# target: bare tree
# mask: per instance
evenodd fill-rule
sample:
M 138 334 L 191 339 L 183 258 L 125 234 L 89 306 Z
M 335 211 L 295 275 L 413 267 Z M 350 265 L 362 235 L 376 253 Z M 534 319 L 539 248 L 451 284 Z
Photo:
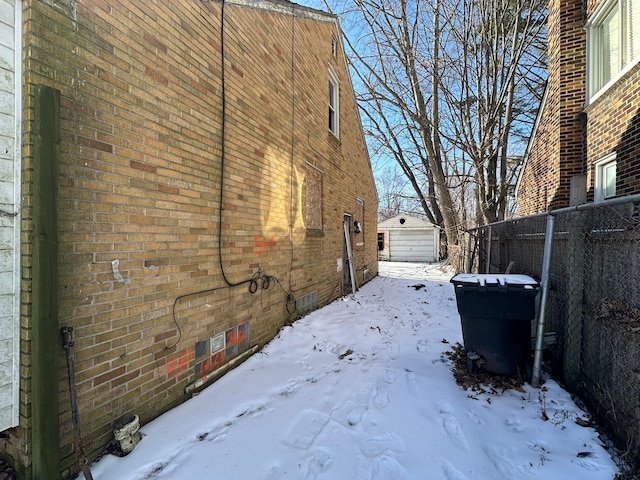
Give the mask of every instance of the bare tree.
M 469 202 L 469 192 L 474 192 L 485 221 L 492 221 L 505 216 L 507 190 L 518 164 L 516 155 L 512 154 L 514 140 L 522 147 L 521 137 L 527 137 L 538 103 L 536 85 L 542 80 L 544 73 L 545 1 L 532 0 L 333 0 L 340 3 L 327 7 L 338 12 L 346 32 L 345 39 L 366 131 L 376 153 L 395 159 L 414 190 L 428 219 L 444 228 L 448 244 L 456 244 L 468 207 L 457 202 Z
M 389 166 L 376 174 L 376 180 L 379 199 L 378 220 L 382 221 L 402 213 L 407 214 L 411 214 L 418 217 L 425 217 L 422 201 L 416 196 L 415 191 L 406 175 L 393 166 Z
M 443 76 L 440 85 L 450 117 L 447 124 L 454 128 L 442 134 L 452 135 L 449 140 L 470 158 L 473 164 L 480 208 L 486 221 L 491 222 L 505 218 L 508 186 L 512 183 L 518 164 L 518 159 L 509 154 L 510 141 L 515 132 L 514 124 L 531 123 L 531 104 L 539 105 L 541 89 L 530 90 L 530 82 L 536 83 L 544 63 L 544 50 L 546 2 L 539 0 L 482 0 L 478 2 L 466 2 L 456 5 L 446 5 L 443 9 L 453 40 L 446 51 L 448 76 Z

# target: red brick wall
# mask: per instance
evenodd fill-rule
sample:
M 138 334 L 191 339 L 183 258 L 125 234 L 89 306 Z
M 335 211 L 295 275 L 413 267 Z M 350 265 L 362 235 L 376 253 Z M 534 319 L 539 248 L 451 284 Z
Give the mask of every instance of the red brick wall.
M 585 100 L 586 63 L 585 52 L 584 12 L 581 1 L 569 0 L 554 0 L 549 2 L 548 29 L 548 56 L 549 66 L 547 99 L 540 119 L 536 137 L 532 141 L 530 152 L 518 190 L 517 208 L 520 215 L 525 215 L 565 206 L 569 204 L 570 180 L 572 176 L 584 173 L 584 145 L 582 112 Z
M 171 2 L 103 1 L 55 2 L 27 0 L 24 4 L 25 94 L 25 225 L 23 287 L 23 411 L 19 444 L 28 452 L 29 400 L 29 245 L 32 94 L 34 84 L 46 84 L 61 91 L 62 132 L 59 200 L 60 236 L 60 320 L 76 329 L 76 372 L 85 448 L 92 458 L 101 452 L 111 437 L 112 421 L 127 412 L 139 414 L 143 423 L 185 398 L 184 388 L 195 380 L 194 344 L 244 322 L 250 322 L 251 344 L 264 345 L 289 318 L 284 290 L 298 297 L 317 290 L 319 306 L 328 303 L 340 293 L 343 273 L 336 267 L 344 252 L 343 215 L 358 213 L 358 198 L 364 199 L 363 244 L 354 249 L 358 283 L 362 281 L 361 269 L 368 266 L 371 276 L 377 275 L 376 191 L 343 54 L 332 55 L 332 36 L 340 38 L 334 18 L 298 7 L 295 13 L 225 4 L 225 72 L 224 173 L 222 169 L 222 74 L 220 28 L 221 5 L 216 2 L 183 1 L 177 9 Z M 322 172 L 322 232 L 308 232 L 304 223 L 304 181 L 308 163 Z M 65 370 L 60 370 L 61 438 L 63 467 L 67 473 L 77 468 L 73 455 Z M 327 129 L 327 88 L 329 64 L 340 80 L 340 139 L 335 138 Z M 228 286 L 223 276 L 219 256 L 229 283 L 245 282 L 261 272 L 279 279 L 252 295 L 247 284 Z M 126 283 L 119 283 L 112 269 L 115 259 Z M 274 3 L 281 10 L 287 10 L 287 4 Z
M 525 215 L 568 205 L 569 183 L 572 176 L 587 173 L 587 199 L 592 202 L 594 198 L 595 169 L 594 164 L 607 155 L 615 152 L 617 160 L 617 177 L 616 194 L 623 195 L 640 193 L 640 68 L 637 64 L 586 107 L 586 39 L 583 27 L 587 17 L 593 15 L 601 1 L 588 0 L 586 13 L 582 12 L 582 1 L 569 2 L 563 1 L 549 3 L 549 94 L 536 136 L 532 140 L 531 154 L 527 162 L 518 191 L 518 214 Z
M 640 193 L 640 66 L 636 65 L 634 68 L 586 108 L 587 122 L 588 182 L 589 200 L 593 201 L 593 191 L 595 180 L 595 170 L 594 163 L 612 153 L 616 153 L 617 173 L 616 195 L 627 195 Z
M 547 210 L 551 199 L 557 189 L 559 170 L 559 155 L 557 146 L 559 141 L 559 136 L 557 108 L 557 85 L 556 90 L 548 93 L 546 101 L 542 106 L 539 122 L 535 135 L 531 140 L 530 150 L 517 191 L 517 215 L 529 215 Z M 551 84 L 547 87 L 551 90 Z

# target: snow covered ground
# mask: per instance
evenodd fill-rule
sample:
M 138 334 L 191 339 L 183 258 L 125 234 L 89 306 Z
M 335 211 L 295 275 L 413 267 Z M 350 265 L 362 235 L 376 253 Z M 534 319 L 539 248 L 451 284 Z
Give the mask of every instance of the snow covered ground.
M 269 345 L 195 397 L 141 428 L 143 439 L 128 457 L 106 456 L 91 466 L 94 480 L 160 480 L 211 479 L 276 480 L 281 479 L 382 480 L 405 479 L 433 480 L 554 479 L 613 479 L 617 469 L 593 428 L 580 426 L 574 420 L 589 418 L 555 382 L 548 379 L 542 389 L 509 390 L 495 394 L 464 391 L 452 377 L 452 363 L 446 352 L 463 339 L 450 274 L 434 265 L 380 262 L 380 274 L 354 296 L 330 304 L 283 329 Z

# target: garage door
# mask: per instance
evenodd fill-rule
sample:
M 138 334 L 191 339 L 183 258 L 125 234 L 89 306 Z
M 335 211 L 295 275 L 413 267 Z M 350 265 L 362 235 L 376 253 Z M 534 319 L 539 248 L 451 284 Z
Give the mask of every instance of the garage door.
M 22 2 L 18 0 L 0 0 L 0 431 L 18 424 L 19 360 L 19 233 L 20 220 L 18 215 L 20 178 L 20 143 L 19 139 L 20 97 L 20 28 L 13 28 L 20 23 Z
M 389 238 L 389 252 L 391 261 L 420 262 L 431 262 L 435 261 L 435 255 L 434 236 L 431 230 L 391 230 Z

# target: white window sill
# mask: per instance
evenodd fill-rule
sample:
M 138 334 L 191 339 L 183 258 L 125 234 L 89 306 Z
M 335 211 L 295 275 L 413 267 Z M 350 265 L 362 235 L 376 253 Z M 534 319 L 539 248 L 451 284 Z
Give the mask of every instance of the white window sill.
M 587 98 L 586 108 L 595 102 L 610 89 L 624 76 L 640 63 L 640 56 L 637 57 L 628 64 L 617 74 L 595 93 Z

